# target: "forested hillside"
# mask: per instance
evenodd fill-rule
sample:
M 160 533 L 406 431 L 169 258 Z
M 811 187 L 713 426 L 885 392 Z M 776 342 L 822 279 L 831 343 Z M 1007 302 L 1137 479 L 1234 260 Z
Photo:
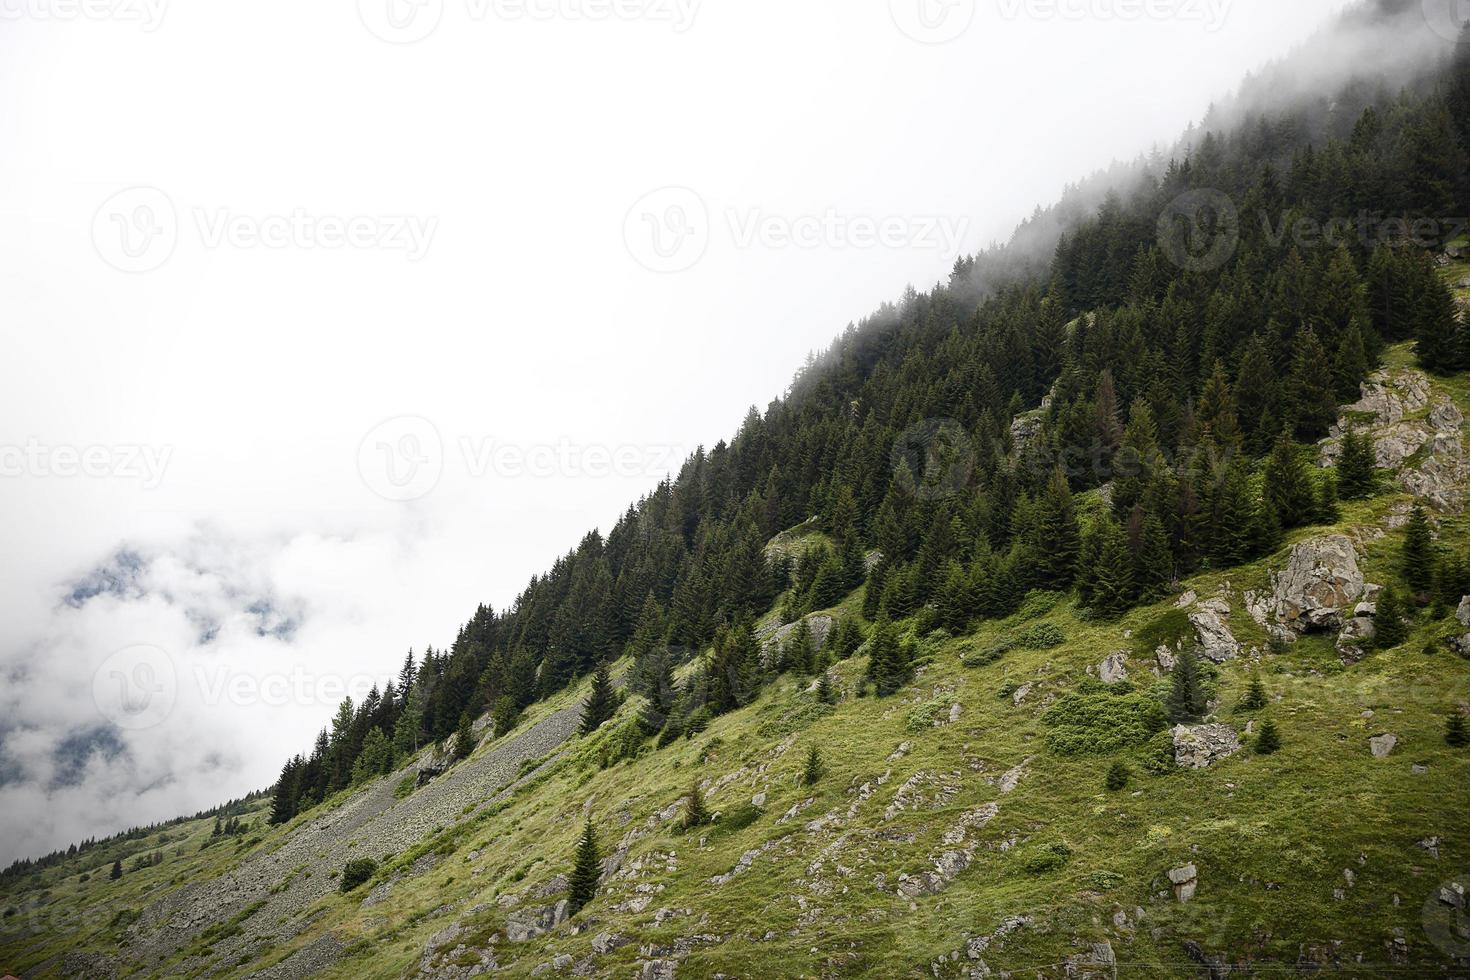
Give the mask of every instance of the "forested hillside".
M 1461 434 L 1469 406 L 1470 206 L 1470 35 L 1406 69 L 1402 56 L 1333 69 L 1337 89 L 1298 90 L 1290 59 L 1248 85 L 1168 154 L 1112 170 L 1027 223 L 1011 244 L 956 263 L 950 281 L 881 309 L 810 361 L 783 395 L 633 505 L 607 534 L 592 531 L 504 610 L 480 606 L 448 647 L 408 655 L 395 682 L 339 712 L 263 798 L 13 866 L 4 874 L 0 966 L 38 976 L 640 976 L 1216 977 L 1336 970 L 1349 975 L 1454 975 L 1470 958 L 1463 936 L 1463 863 L 1470 710 L 1470 457 Z M 1417 2 L 1378 0 L 1346 15 L 1366 35 L 1425 39 Z M 1335 52 L 1310 47 L 1295 57 L 1320 66 Z
M 1230 130 L 1191 133 L 1179 158 L 1109 194 L 1094 212 L 1064 232 L 1044 275 L 1020 275 L 1021 256 L 1003 250 L 957 263 L 950 283 L 883 309 L 847 332 L 796 377 L 787 396 L 747 415 L 734 438 L 696 453 L 603 535 L 595 530 L 529 585 L 508 611 L 480 606 L 448 648 L 410 654 L 396 682 L 357 706 L 346 702 L 311 750 L 284 768 L 275 819 L 282 820 L 494 710 L 501 730 L 527 707 L 626 651 L 649 663 L 640 673 L 660 677 L 714 640 L 717 657 L 689 686 L 662 694 L 661 723 L 673 733 L 701 708 L 716 713 L 747 701 L 757 686 L 751 622 L 779 598 L 787 622 L 866 583 L 865 616 L 899 621 L 913 615 L 953 631 L 1013 612 L 1030 588 L 1075 586 L 1097 615 L 1115 616 L 1198 570 L 1224 568 L 1270 552 L 1286 532 L 1364 488 L 1307 481 L 1284 465 L 1295 444 L 1322 438 L 1389 344 L 1414 339 L 1425 368 L 1445 372 L 1470 367 L 1470 337 L 1431 258 L 1463 234 L 1470 197 L 1470 46 L 1443 44 L 1443 59 L 1409 81 L 1366 73 L 1339 90 L 1242 117 Z M 764 552 L 773 535 L 815 515 L 831 546 L 792 563 Z M 1112 517 L 1082 534 L 1075 515 L 1075 494 L 1111 483 Z M 1353 15 L 1424 33 L 1415 4 L 1385 0 Z M 1278 462 L 1265 489 L 1252 486 L 1253 459 L 1273 453 Z M 973 301 L 977 279 L 990 295 Z

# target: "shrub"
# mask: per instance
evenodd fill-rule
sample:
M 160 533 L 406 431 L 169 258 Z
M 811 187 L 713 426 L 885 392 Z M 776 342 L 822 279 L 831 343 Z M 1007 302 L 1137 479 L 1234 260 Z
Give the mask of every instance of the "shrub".
M 394 794 L 395 799 L 404 799 L 411 795 L 417 787 L 417 772 L 411 772 L 403 777 L 395 787 Z
M 1030 650 L 1047 650 L 1056 648 L 1066 642 L 1066 636 L 1060 628 L 1053 624 L 1038 624 L 1027 629 L 1021 633 L 1018 639 L 1018 643 L 1022 648 Z
M 722 836 L 732 834 L 744 829 L 754 823 L 763 815 L 763 811 L 751 804 L 747 803 L 736 807 L 723 815 L 712 831 L 712 836 Z
M 1131 777 L 1131 770 L 1123 762 L 1115 762 L 1108 772 L 1105 782 L 1106 789 L 1114 792 L 1123 790 L 1128 784 Z
M 1154 775 L 1167 775 L 1176 771 L 1177 765 L 1172 735 L 1169 731 L 1162 731 L 1148 740 L 1147 744 L 1142 754 L 1142 765 L 1147 772 Z
M 350 861 L 346 864 L 341 876 L 340 891 L 345 894 L 355 889 L 368 881 L 375 873 L 378 866 L 376 861 L 370 858 L 362 858 Z
M 1023 621 L 1036 619 L 1049 614 L 1066 601 L 1066 595 L 1061 592 L 1034 590 L 1028 593 L 1020 608 L 1015 615 L 1019 619 Z
M 1024 855 L 1021 866 L 1028 874 L 1037 875 L 1048 873 L 1064 867 L 1070 860 L 1072 853 L 1071 848 L 1063 842 L 1058 841 L 1041 845 L 1031 850 Z
M 1470 745 L 1470 732 L 1467 732 L 1467 726 L 1464 716 L 1457 711 L 1449 717 L 1446 728 L 1446 743 L 1452 747 L 1460 748 Z
M 1151 655 L 1159 646 L 1174 647 L 1180 640 L 1193 636 L 1193 629 L 1186 611 L 1178 609 L 1171 609 L 1139 630 L 1134 639 L 1141 651 Z
M 966 651 L 961 657 L 961 664 L 968 668 L 976 668 L 989 665 L 997 662 L 1007 653 L 1014 649 L 1014 643 L 1006 639 L 993 645 L 977 650 Z
M 1045 713 L 1042 720 L 1053 729 L 1047 734 L 1047 745 L 1060 755 L 1107 754 L 1141 744 L 1168 727 L 1168 718 L 1163 706 L 1152 696 L 1139 693 L 1120 695 L 1109 693 L 1067 694 Z

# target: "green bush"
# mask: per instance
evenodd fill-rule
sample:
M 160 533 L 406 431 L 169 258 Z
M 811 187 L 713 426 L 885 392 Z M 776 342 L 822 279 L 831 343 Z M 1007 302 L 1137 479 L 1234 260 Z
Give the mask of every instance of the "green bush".
M 1029 874 L 1036 875 L 1048 873 L 1062 868 L 1069 862 L 1072 855 L 1072 849 L 1064 842 L 1056 841 L 1029 850 L 1023 855 L 1021 867 Z
M 1141 744 L 1168 728 L 1168 718 L 1163 705 L 1149 694 L 1086 693 L 1066 695 L 1044 714 L 1043 720 L 1052 730 L 1046 735 L 1048 747 L 1062 755 L 1107 754 Z
M 1028 593 L 1020 608 L 1016 614 L 1016 618 L 1025 621 L 1039 618 L 1049 614 L 1066 601 L 1067 596 L 1061 592 L 1034 590 Z
M 1018 639 L 1018 644 L 1025 649 L 1032 650 L 1047 650 L 1056 648 L 1066 642 L 1066 636 L 1060 628 L 1053 624 L 1040 624 L 1030 627 L 1021 633 Z
M 710 836 L 717 837 L 735 833 L 748 827 L 759 819 L 763 815 L 763 811 L 751 804 L 747 803 L 736 807 L 727 812 L 722 814 L 720 819 L 714 826 Z
M 1160 646 L 1174 647 L 1180 640 L 1193 636 L 1194 632 L 1186 611 L 1178 609 L 1171 609 L 1139 630 L 1134 638 L 1138 649 L 1150 655 Z
M 376 861 L 370 858 L 363 858 L 349 861 L 344 868 L 341 876 L 340 891 L 345 894 L 357 888 L 372 878 L 376 871 L 378 866 Z
M 1007 653 L 1014 649 L 1014 643 L 1010 641 L 1002 641 L 993 645 L 977 650 L 970 650 L 961 655 L 961 664 L 968 668 L 976 668 L 989 665 L 998 662 Z

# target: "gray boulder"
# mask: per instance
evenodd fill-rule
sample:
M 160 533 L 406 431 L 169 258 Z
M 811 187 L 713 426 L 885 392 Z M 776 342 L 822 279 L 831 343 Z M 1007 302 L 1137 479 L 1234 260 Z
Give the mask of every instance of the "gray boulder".
M 1459 623 L 1466 628 L 1470 628 L 1470 596 L 1466 596 L 1462 600 L 1457 610 L 1456 617 Z
M 1196 893 L 1198 882 L 1198 872 L 1196 866 L 1191 863 L 1181 867 L 1172 869 L 1167 874 L 1175 895 L 1179 902 L 1183 903 L 1191 900 Z
M 1215 663 L 1223 663 L 1239 656 L 1240 645 L 1216 608 L 1201 608 L 1189 616 L 1189 621 L 1194 627 L 1199 644 L 1201 654 Z
M 1352 610 L 1366 590 L 1353 542 L 1346 535 L 1329 535 L 1303 541 L 1294 547 L 1284 570 L 1274 574 L 1270 609 L 1279 623 L 1299 633 L 1341 627 L 1345 610 Z
M 1398 737 L 1390 733 L 1385 733 L 1370 738 L 1370 749 L 1374 757 L 1379 759 L 1386 758 L 1393 752 L 1398 742 Z
M 1099 666 L 1098 671 L 1100 680 L 1105 684 L 1112 685 L 1127 680 L 1128 676 L 1127 663 L 1129 658 L 1127 651 L 1119 651 L 1108 656 Z
M 569 902 L 563 899 L 551 906 L 514 913 L 507 920 L 505 930 L 507 940 L 511 942 L 525 942 L 546 934 L 566 920 L 569 913 Z
M 1206 724 L 1197 726 L 1177 726 L 1172 731 L 1176 764 L 1181 768 L 1204 769 L 1241 751 L 1242 747 L 1238 734 L 1231 726 L 1223 724 Z

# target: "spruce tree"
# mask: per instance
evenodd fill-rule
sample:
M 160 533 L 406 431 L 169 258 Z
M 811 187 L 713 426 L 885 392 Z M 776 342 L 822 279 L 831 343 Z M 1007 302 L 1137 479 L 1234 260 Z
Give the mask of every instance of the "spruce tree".
M 1266 707 L 1269 702 L 1268 692 L 1258 675 L 1253 677 L 1247 690 L 1238 703 L 1238 709 L 1244 711 L 1255 711 Z
M 1120 617 L 1132 604 L 1136 596 L 1132 559 L 1124 532 L 1111 517 L 1106 517 L 1095 532 L 1097 536 L 1095 565 L 1090 576 L 1092 605 L 1097 613 L 1108 618 Z
M 1265 499 L 1274 509 L 1283 529 L 1289 529 L 1306 525 L 1313 514 L 1316 504 L 1314 489 L 1296 446 L 1289 433 L 1281 432 L 1266 463 L 1264 493 Z
M 808 622 L 802 619 L 793 629 L 782 650 L 781 665 L 782 670 L 803 674 L 813 673 L 816 661 L 816 649 Z
M 698 780 L 696 778 L 686 799 L 685 812 L 681 823 L 682 829 L 689 830 L 707 823 L 709 818 L 703 795 L 700 789 Z
M 1107 774 L 1105 782 L 1106 789 L 1113 792 L 1121 791 L 1128 785 L 1132 774 L 1130 768 L 1124 763 L 1120 761 L 1113 763 Z
M 1390 587 L 1384 589 L 1378 600 L 1375 618 L 1375 642 L 1379 649 L 1386 650 L 1399 646 L 1408 639 L 1409 629 L 1404 619 L 1404 610 L 1396 590 Z
M 569 911 L 574 916 L 595 898 L 601 875 L 601 854 L 595 827 L 589 814 L 575 852 L 573 871 L 570 878 Z
M 455 760 L 467 759 L 473 752 L 477 745 L 473 727 L 473 717 L 467 709 L 461 715 L 455 734 Z
M 821 754 L 816 745 L 812 744 L 809 748 L 801 777 L 801 785 L 809 787 L 815 785 L 825 773 L 825 768 Z
M 1297 336 L 1295 355 L 1287 387 L 1296 434 L 1305 440 L 1314 441 L 1321 437 L 1335 420 L 1337 403 L 1331 369 L 1324 349 L 1315 332 L 1309 328 Z
M 1400 565 L 1404 579 L 1417 596 L 1430 592 L 1434 582 L 1435 558 L 1431 529 L 1425 511 L 1416 503 L 1406 526 Z
M 123 875 L 123 868 L 121 860 L 116 860 L 113 865 L 110 874 L 110 880 L 119 880 Z
M 1269 755 L 1281 750 L 1282 744 L 1278 729 L 1274 721 L 1268 720 L 1263 723 L 1259 734 L 1256 739 L 1255 750 L 1259 755 Z
M 1376 462 L 1374 448 L 1370 440 L 1359 435 L 1355 427 L 1349 426 L 1343 437 L 1338 472 L 1338 487 L 1341 497 L 1348 500 L 1362 499 L 1372 494 L 1376 479 Z
M 616 693 L 613 687 L 608 665 L 604 660 L 598 666 L 593 675 L 591 689 L 583 707 L 580 730 L 584 736 L 593 733 L 615 714 L 618 706 Z
M 1468 730 L 1464 715 L 1457 710 L 1448 717 L 1446 728 L 1446 743 L 1450 746 L 1456 748 L 1462 748 L 1470 744 L 1470 730 Z
M 828 672 L 824 670 L 820 675 L 817 683 L 816 694 L 819 701 L 824 704 L 833 704 L 838 700 Z
M 1187 724 L 1197 722 L 1203 716 L 1207 706 L 1207 700 L 1201 681 L 1196 655 L 1191 650 L 1184 650 L 1179 656 L 1171 676 L 1171 688 L 1166 705 L 1170 720 L 1176 724 Z

